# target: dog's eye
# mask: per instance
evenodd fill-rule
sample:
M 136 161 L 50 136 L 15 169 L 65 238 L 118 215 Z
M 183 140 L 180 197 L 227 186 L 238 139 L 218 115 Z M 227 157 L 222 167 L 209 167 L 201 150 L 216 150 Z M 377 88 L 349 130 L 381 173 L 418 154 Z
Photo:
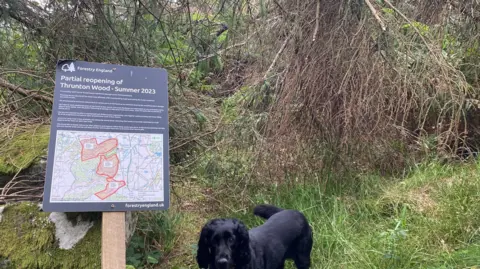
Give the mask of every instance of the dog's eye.
M 233 237 L 229 237 L 228 240 L 229 243 L 233 243 L 234 239 Z

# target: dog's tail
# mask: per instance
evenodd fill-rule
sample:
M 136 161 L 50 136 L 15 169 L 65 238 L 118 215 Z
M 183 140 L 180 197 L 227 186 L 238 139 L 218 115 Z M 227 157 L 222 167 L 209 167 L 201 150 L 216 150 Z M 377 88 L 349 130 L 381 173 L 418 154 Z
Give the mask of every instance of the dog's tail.
M 259 205 L 254 208 L 254 215 L 261 217 L 265 219 L 268 219 L 273 215 L 279 212 L 284 210 L 284 209 L 271 205 Z

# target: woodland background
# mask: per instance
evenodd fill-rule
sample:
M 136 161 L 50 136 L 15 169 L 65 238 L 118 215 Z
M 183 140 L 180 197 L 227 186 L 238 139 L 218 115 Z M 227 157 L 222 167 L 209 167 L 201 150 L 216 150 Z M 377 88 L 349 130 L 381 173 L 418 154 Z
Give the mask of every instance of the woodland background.
M 480 167 L 476 158 L 480 140 L 480 0 L 180 0 L 56 0 L 0 0 L 0 204 L 38 202 L 42 199 L 44 170 L 37 167 L 46 159 L 53 94 L 55 62 L 63 58 L 100 62 L 166 68 L 169 73 L 169 100 L 172 209 L 167 212 L 139 212 L 137 228 L 128 249 L 127 263 L 136 268 L 197 268 L 194 259 L 197 236 L 203 223 L 210 217 L 239 217 L 251 227 L 263 223 L 250 212 L 253 205 L 266 202 L 306 212 L 314 230 L 313 268 L 473 268 L 480 263 Z M 0 257 L 27 268 L 32 267 L 22 255 L 29 252 L 0 246 Z M 48 247 L 36 251 L 45 252 L 55 244 L 51 237 L 42 241 Z M 53 268 L 48 259 L 37 268 Z

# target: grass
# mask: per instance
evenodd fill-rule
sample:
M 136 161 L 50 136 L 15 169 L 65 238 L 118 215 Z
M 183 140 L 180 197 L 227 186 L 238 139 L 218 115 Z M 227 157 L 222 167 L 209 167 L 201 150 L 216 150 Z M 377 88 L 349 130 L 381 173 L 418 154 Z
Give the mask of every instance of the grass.
M 314 231 L 315 239 L 312 255 L 312 268 L 418 268 L 429 269 L 452 268 L 474 268 L 480 264 L 480 239 L 479 235 L 480 221 L 480 164 L 444 165 L 430 163 L 415 168 L 404 179 L 386 178 L 375 175 L 362 175 L 341 188 L 325 188 L 324 184 L 320 184 L 320 179 L 312 179 L 309 183 L 294 185 L 251 187 L 247 193 L 251 201 L 251 208 L 240 208 L 238 201 L 221 201 L 226 206 L 213 208 L 207 212 L 208 205 L 205 201 L 207 186 L 191 185 L 184 186 L 180 191 L 188 198 L 172 209 L 174 215 L 182 212 L 175 229 L 177 234 L 170 239 L 176 242 L 172 246 L 170 256 L 175 257 L 158 268 L 197 268 L 194 259 L 196 242 L 200 228 L 209 217 L 235 217 L 241 219 L 250 227 L 262 224 L 263 220 L 252 215 L 252 206 L 258 203 L 270 203 L 286 208 L 295 208 L 305 213 Z M 295 268 L 290 261 L 286 268 Z

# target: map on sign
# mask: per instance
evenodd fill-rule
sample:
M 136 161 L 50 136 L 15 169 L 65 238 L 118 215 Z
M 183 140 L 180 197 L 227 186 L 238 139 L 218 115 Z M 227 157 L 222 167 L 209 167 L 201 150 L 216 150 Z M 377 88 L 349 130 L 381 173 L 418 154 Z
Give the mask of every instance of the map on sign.
M 118 202 L 163 200 L 163 134 L 103 133 L 76 131 L 62 131 L 57 132 L 55 151 L 55 158 L 53 166 L 53 185 L 50 202 Z

